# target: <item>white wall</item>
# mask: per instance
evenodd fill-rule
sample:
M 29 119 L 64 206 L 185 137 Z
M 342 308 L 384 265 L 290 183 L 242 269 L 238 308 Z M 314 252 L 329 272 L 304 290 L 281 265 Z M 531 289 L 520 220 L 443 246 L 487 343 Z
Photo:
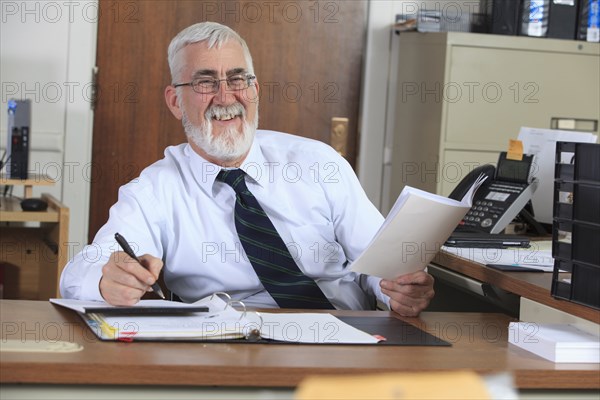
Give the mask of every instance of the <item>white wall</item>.
M 91 147 L 93 112 L 90 107 L 92 70 L 95 63 L 98 0 L 64 2 L 42 1 L 4 1 L 0 3 L 0 79 L 1 83 L 0 114 L 0 145 L 4 151 L 6 143 L 7 115 L 7 103 L 9 99 L 31 99 L 32 104 L 31 147 L 29 173 L 43 173 L 56 180 L 56 185 L 34 188 L 34 195 L 38 196 L 42 191 L 51 193 L 70 208 L 69 247 L 76 252 L 87 242 L 89 204 L 89 164 L 91 160 Z M 22 195 L 22 188 L 15 188 L 14 195 Z

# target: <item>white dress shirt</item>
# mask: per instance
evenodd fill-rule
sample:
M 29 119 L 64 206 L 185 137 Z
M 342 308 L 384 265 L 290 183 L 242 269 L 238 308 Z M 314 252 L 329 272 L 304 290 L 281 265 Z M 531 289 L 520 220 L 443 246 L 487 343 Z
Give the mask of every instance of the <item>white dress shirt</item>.
M 187 143 L 166 148 L 165 157 L 143 170 L 140 176 L 119 189 L 118 202 L 111 207 L 108 221 L 98 232 L 92 244 L 87 246 L 69 262 L 62 273 L 60 287 L 62 297 L 86 300 L 103 300 L 98 288 L 103 267 L 112 252 L 120 250 L 113 235 L 118 232 L 128 240 L 136 254 L 151 254 L 164 260 L 164 279 L 168 288 L 186 302 L 192 302 L 216 292 L 224 292 L 252 307 L 278 307 L 262 285 L 247 258 L 236 232 L 234 221 L 235 192 L 227 184 L 215 180 L 220 167 L 203 159 Z M 249 154 L 240 167 L 247 173 L 246 184 L 271 220 L 303 273 L 315 280 L 327 298 L 337 309 L 372 309 L 377 299 L 388 305 L 389 298 L 380 292 L 379 278 L 357 274 L 349 270 L 348 266 L 369 243 L 383 222 L 383 217 L 368 199 L 350 165 L 329 146 L 311 139 L 270 131 L 258 130 Z

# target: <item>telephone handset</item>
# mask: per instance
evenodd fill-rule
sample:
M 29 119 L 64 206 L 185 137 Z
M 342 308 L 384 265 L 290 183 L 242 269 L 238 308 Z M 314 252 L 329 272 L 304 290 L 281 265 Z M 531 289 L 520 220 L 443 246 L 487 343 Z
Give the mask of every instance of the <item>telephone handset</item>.
M 477 191 L 473 200 L 473 206 L 455 230 L 463 232 L 468 231 L 494 233 L 500 233 L 519 213 L 531 199 L 537 187 L 538 183 L 535 177 L 530 184 L 528 179 L 534 155 L 524 155 L 522 160 L 511 160 L 506 158 L 506 152 L 500 152 L 497 168 L 490 165 L 483 165 L 470 172 L 458 185 L 452 192 L 449 197 L 460 201 L 480 174 L 486 174 L 488 178 Z

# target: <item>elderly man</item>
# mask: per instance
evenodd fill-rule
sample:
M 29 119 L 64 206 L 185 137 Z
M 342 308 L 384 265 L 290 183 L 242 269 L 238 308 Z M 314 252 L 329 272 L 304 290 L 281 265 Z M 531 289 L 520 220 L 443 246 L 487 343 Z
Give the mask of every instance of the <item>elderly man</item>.
M 402 315 L 415 316 L 425 308 L 433 296 L 433 278 L 424 271 L 385 280 L 352 272 L 349 267 L 370 241 L 382 223 L 383 218 L 366 196 L 349 164 L 330 147 L 317 141 L 272 131 L 257 130 L 259 84 L 254 74 L 251 55 L 244 40 L 229 27 L 207 21 L 186 28 L 173 39 L 167 52 L 173 83 L 165 88 L 166 103 L 174 116 L 181 120 L 187 136 L 187 143 L 167 147 L 164 158 L 145 169 L 140 176 L 120 189 L 118 202 L 111 208 L 108 222 L 98 231 L 93 243 L 69 262 L 60 278 L 62 297 L 104 301 L 116 305 L 135 304 L 155 283 L 162 269 L 167 288 L 186 302 L 192 302 L 215 292 L 227 292 L 235 299 L 255 307 L 373 309 L 378 300 Z M 115 232 L 123 233 L 139 256 L 143 267 L 120 250 L 114 239 Z

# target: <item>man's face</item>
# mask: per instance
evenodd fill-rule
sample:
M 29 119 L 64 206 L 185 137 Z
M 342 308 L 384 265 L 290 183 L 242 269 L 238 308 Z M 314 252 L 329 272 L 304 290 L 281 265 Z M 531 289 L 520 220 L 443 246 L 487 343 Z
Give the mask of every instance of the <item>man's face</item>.
M 219 164 L 239 164 L 246 156 L 252 143 L 258 120 L 258 84 L 239 91 L 229 90 L 225 81 L 221 81 L 217 93 L 197 93 L 189 86 L 181 86 L 177 92 L 171 87 L 166 90 L 167 103 L 176 117 L 182 119 L 189 141 L 194 150 L 209 161 Z M 243 51 L 241 45 L 234 41 L 230 41 L 219 48 L 208 49 L 204 41 L 189 45 L 180 50 L 177 56 L 182 66 L 179 76 L 179 82 L 189 82 L 197 78 L 214 79 L 223 79 L 248 73 Z M 175 93 L 179 93 L 175 98 L 171 97 Z

